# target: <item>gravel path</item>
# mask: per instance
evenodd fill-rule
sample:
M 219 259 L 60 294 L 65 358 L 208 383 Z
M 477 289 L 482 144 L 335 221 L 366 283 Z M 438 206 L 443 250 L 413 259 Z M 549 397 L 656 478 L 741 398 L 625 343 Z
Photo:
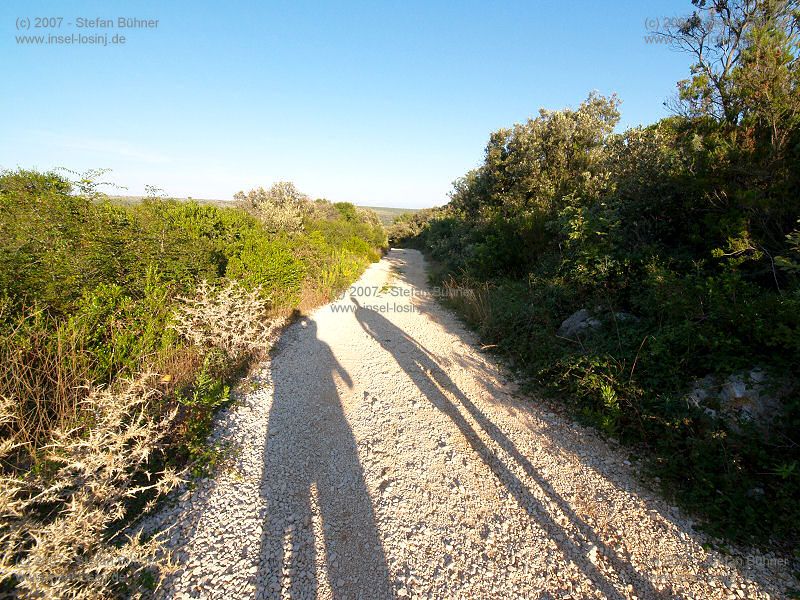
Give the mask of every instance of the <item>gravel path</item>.
M 250 380 L 251 389 L 219 417 L 215 437 L 232 448 L 228 464 L 153 518 L 148 527 L 163 530 L 181 568 L 163 584 L 163 598 L 466 598 L 781 598 L 792 581 L 783 558 L 740 549 L 730 556 L 703 549 L 707 539 L 692 530 L 691 520 L 640 485 L 625 453 L 547 406 L 519 396 L 490 357 L 480 352 L 473 336 L 427 292 L 424 262 L 417 251 L 393 249 L 385 259 L 371 267 L 342 301 L 322 307 L 285 330 L 269 362 Z

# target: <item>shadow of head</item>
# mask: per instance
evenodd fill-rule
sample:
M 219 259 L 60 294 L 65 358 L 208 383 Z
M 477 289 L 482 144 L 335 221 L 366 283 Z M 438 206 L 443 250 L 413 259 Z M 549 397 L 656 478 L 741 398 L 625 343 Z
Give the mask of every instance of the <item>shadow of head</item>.
M 261 493 L 266 511 L 261 540 L 259 579 L 270 583 L 274 597 L 316 597 L 320 590 L 318 577 L 297 577 L 310 565 L 323 564 L 330 582 L 343 582 L 332 590 L 332 598 L 391 597 L 392 583 L 355 437 L 342 405 L 341 385 L 337 388 L 337 376 L 352 389 L 353 381 L 328 344 L 320 336 L 329 330 L 311 318 L 303 317 L 285 333 L 292 342 L 271 363 L 272 401 L 268 418 L 268 436 L 265 446 Z

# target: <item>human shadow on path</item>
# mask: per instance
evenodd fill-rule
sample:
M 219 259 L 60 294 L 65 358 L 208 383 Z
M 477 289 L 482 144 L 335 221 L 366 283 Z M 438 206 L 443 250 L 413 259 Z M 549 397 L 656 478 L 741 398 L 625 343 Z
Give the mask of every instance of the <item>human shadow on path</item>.
M 261 492 L 265 499 L 266 513 L 261 542 L 259 583 L 269 597 L 316 598 L 322 575 L 314 565 L 323 542 L 327 575 L 334 598 L 363 599 L 368 600 L 394 597 L 386 559 L 378 534 L 374 513 L 354 437 L 345 415 L 334 377 L 352 388 L 352 379 L 336 359 L 328 345 L 317 338 L 316 322 L 305 319 L 287 329 L 277 346 L 271 369 L 274 396 L 270 412 Z
M 389 353 L 427 399 L 453 421 L 474 451 L 491 470 L 498 480 L 532 519 L 538 522 L 556 544 L 566 560 L 573 562 L 597 588 L 609 598 L 620 599 L 625 597 L 587 556 L 590 547 L 594 545 L 625 584 L 631 584 L 639 598 L 673 598 L 670 590 L 660 591 L 631 564 L 630 558 L 605 544 L 591 527 L 579 517 L 571 507 L 538 472 L 512 441 L 463 394 L 439 365 L 433 356 L 402 330 L 377 312 L 361 306 L 356 299 L 351 297 L 356 306 L 355 315 L 362 328 L 370 335 Z M 483 430 L 536 484 L 548 501 L 554 504 L 569 521 L 571 527 L 564 527 L 558 524 L 547 507 L 524 485 L 501 456 L 485 443 L 462 413 L 463 408 Z

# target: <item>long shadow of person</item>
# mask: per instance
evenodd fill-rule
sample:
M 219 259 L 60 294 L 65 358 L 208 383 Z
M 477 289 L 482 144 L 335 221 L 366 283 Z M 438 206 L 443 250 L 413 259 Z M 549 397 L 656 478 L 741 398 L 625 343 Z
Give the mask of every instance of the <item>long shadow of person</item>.
M 266 597 L 314 598 L 326 578 L 334 598 L 392 598 L 392 588 L 386 560 L 378 534 L 372 505 L 358 456 L 356 443 L 342 406 L 334 377 L 350 388 L 352 381 L 327 344 L 317 338 L 316 322 L 308 319 L 289 328 L 276 349 L 271 371 L 274 394 L 269 416 L 262 491 L 265 499 L 266 515 L 261 543 L 259 584 Z M 316 560 L 324 553 L 324 561 Z
M 434 357 L 401 329 L 377 312 L 361 306 L 356 299 L 351 297 L 356 306 L 355 315 L 362 328 L 387 350 L 426 398 L 453 421 L 474 451 L 492 471 L 495 476 L 526 512 L 541 525 L 557 545 L 567 561 L 573 562 L 595 586 L 609 598 L 624 598 L 618 588 L 596 565 L 587 553 L 593 545 L 598 550 L 624 583 L 632 585 L 640 598 L 671 598 L 670 592 L 657 590 L 650 581 L 641 575 L 626 557 L 604 543 L 593 529 L 579 517 L 569 505 L 538 472 L 512 441 L 463 394 L 439 365 Z M 463 414 L 462 408 L 479 426 L 536 484 L 548 501 L 554 504 L 568 520 L 571 527 L 565 527 L 558 524 L 547 507 L 524 485 L 512 470 L 509 463 L 485 442 Z

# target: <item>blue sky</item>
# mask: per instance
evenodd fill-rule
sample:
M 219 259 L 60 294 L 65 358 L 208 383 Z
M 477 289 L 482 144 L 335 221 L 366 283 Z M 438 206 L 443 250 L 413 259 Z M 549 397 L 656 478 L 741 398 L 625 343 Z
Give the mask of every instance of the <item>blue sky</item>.
M 540 107 L 555 109 L 579 104 L 592 90 L 621 96 L 623 126 L 652 122 L 667 114 L 662 104 L 687 72 L 689 57 L 644 41 L 646 19 L 683 16 L 691 11 L 689 0 L 590 2 L 473 1 L 337 2 L 87 1 L 4 0 L 0 5 L 0 54 L 4 76 L 0 96 L 0 168 L 112 168 L 109 179 L 139 195 L 147 183 L 162 188 L 168 195 L 226 199 L 239 190 L 288 179 L 313 196 L 368 205 L 422 207 L 445 203 L 452 181 L 480 162 L 489 132 L 534 115 Z M 124 46 L 24 45 L 15 36 L 47 32 L 17 29 L 17 18 L 63 17 L 60 35 L 126 34 Z M 77 18 L 158 18 L 156 29 L 76 29 Z

